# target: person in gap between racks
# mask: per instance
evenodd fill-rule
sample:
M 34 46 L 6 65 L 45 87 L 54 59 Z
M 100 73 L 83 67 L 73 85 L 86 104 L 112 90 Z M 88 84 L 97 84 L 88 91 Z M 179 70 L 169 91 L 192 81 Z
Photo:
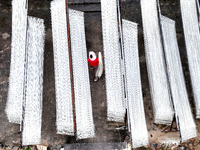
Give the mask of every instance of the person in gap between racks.
M 92 51 L 90 51 L 89 54 L 88 62 L 90 62 L 90 65 L 94 72 L 94 80 L 95 82 L 98 81 L 98 78 L 96 74 L 98 68 L 99 62 L 99 58 L 97 58 L 95 53 Z

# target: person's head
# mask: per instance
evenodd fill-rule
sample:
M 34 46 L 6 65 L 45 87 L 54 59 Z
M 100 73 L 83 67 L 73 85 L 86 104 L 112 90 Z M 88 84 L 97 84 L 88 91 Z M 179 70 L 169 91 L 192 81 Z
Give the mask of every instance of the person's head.
M 96 54 L 92 51 L 89 52 L 89 57 L 92 61 L 96 59 Z

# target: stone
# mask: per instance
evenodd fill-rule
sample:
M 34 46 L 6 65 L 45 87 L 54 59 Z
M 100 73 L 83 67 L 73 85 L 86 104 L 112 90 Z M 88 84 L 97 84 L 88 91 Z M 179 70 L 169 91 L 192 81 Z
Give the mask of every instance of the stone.
M 179 146 L 175 145 L 171 147 L 171 150 L 173 150 L 177 149 L 177 147 Z
M 186 150 L 186 147 L 185 146 L 181 146 L 180 149 L 181 150 Z
M 13 148 L 11 147 L 7 146 L 9 147 L 5 147 L 4 150 L 11 150 Z
M 5 40 L 10 37 L 10 34 L 6 33 L 3 33 L 2 36 L 3 39 Z
M 145 59 L 146 61 L 145 56 L 141 56 L 139 59 L 140 63 L 145 63 Z
M 179 133 L 177 132 L 168 132 L 170 133 L 166 133 L 165 135 L 159 137 L 158 139 L 159 143 L 163 143 L 169 145 L 170 144 L 174 144 L 178 145 L 180 142 Z
M 1 12 L 6 13 L 10 12 L 9 11 L 5 9 Z
M 61 146 L 59 145 L 51 147 L 50 146 L 50 150 L 60 150 L 61 148 Z
M 11 149 L 14 150 L 18 150 L 18 147 L 15 146 Z

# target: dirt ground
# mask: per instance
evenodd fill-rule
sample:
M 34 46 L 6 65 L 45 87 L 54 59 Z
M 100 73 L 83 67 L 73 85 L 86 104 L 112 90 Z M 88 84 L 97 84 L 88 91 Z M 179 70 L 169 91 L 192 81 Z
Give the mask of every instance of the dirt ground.
M 105 77 L 103 73 L 102 78 L 97 83 L 93 82 L 93 75 L 90 69 L 90 79 L 92 99 L 93 114 L 94 118 L 96 137 L 92 139 L 82 140 L 76 141 L 74 137 L 60 135 L 56 134 L 56 128 L 55 124 L 56 120 L 55 82 L 54 75 L 53 47 L 52 42 L 52 35 L 50 11 L 50 0 L 29 0 L 29 15 L 45 19 L 46 40 L 45 38 L 44 70 L 43 106 L 42 133 L 42 145 L 54 146 L 63 145 L 66 143 L 99 142 L 123 142 L 128 135 L 126 131 L 122 131 L 116 130 L 117 124 L 113 125 L 109 124 L 106 120 L 106 107 L 107 109 L 106 98 Z M 5 145 L 16 146 L 20 146 L 21 134 L 19 131 L 19 125 L 9 123 L 5 114 L 5 108 L 7 97 L 9 72 L 10 66 L 11 44 L 12 9 L 11 0 L 0 0 L 0 142 Z M 157 147 L 163 147 L 161 143 L 166 143 L 165 145 L 179 142 L 179 132 L 165 133 L 161 132 L 163 126 L 153 124 L 153 113 L 148 80 L 144 50 L 142 23 L 141 17 L 140 2 L 139 0 L 123 0 L 121 6 L 122 18 L 139 23 L 138 24 L 139 30 L 138 39 L 139 37 L 139 44 L 140 64 L 142 84 L 143 95 L 147 125 L 149 133 L 150 149 L 154 149 L 158 143 Z M 103 52 L 102 32 L 100 0 L 69 0 L 70 4 L 69 7 L 75 9 L 80 10 L 85 12 L 85 23 L 86 37 L 87 51 Z M 193 95 L 191 86 L 184 40 L 181 20 L 180 5 L 177 0 L 160 0 L 161 6 L 162 14 L 167 16 L 176 21 L 177 34 L 183 67 L 187 88 L 193 113 L 194 113 Z M 195 147 L 195 149 L 199 148 L 199 143 L 200 136 L 198 131 L 198 136 L 195 140 L 191 140 L 182 144 L 190 148 Z M 200 120 L 196 120 L 197 129 L 200 131 Z M 82 5 L 77 5 L 77 3 L 82 3 Z

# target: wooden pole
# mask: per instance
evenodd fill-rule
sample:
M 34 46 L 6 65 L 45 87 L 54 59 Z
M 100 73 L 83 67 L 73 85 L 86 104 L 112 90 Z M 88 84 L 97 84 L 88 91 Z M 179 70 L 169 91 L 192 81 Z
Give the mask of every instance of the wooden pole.
M 73 79 L 72 64 L 71 49 L 71 45 L 70 34 L 69 19 L 68 3 L 68 0 L 66 0 L 66 7 L 67 23 L 67 27 L 68 43 L 69 58 L 70 72 L 71 85 L 72 101 L 73 113 L 74 127 L 74 131 L 76 137 L 76 121 L 75 106 L 74 92 L 73 83 Z

